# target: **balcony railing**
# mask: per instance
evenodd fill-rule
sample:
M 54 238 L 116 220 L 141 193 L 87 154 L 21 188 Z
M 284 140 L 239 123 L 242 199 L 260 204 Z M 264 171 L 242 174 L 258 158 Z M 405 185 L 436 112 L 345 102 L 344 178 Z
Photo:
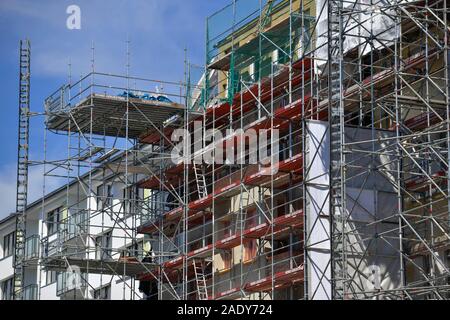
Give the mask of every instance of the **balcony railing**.
M 40 239 L 39 235 L 34 235 L 27 238 L 25 244 L 25 260 L 32 260 L 37 259 L 39 258 L 40 244 Z
M 86 281 L 87 275 L 85 274 L 74 272 L 60 272 L 57 276 L 57 297 L 70 292 L 79 291 L 80 294 L 84 294 L 87 287 Z
M 42 258 L 48 258 L 57 254 L 58 253 L 58 249 L 62 246 L 61 245 L 57 239 L 50 242 L 48 237 L 44 237 L 42 240 Z
M 26 286 L 23 290 L 23 299 L 26 300 L 38 300 L 38 286 L 37 284 L 33 284 L 33 285 Z
M 68 218 L 61 221 L 59 231 L 59 241 L 64 242 L 74 238 L 77 236 L 82 235 L 87 233 L 87 224 L 88 226 L 87 220 L 88 216 L 87 211 L 80 211 L 79 213 L 73 214 Z

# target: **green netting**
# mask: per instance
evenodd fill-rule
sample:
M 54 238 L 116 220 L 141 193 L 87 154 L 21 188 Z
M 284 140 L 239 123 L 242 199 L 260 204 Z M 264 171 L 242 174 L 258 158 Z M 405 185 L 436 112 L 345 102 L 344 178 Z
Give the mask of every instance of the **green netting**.
M 207 64 L 211 63 L 218 54 L 220 46 L 225 42 L 229 42 L 231 35 L 237 30 L 245 26 L 251 22 L 259 18 L 260 12 L 266 5 L 268 0 L 237 0 L 207 18 Z M 284 1 L 286 0 L 275 0 L 275 3 Z
M 226 91 L 221 94 L 222 84 L 207 85 L 208 98 L 218 96 L 231 102 L 236 93 L 242 90 L 242 81 L 249 84 L 255 83 L 268 76 L 273 72 L 273 64 L 287 64 L 290 59 L 297 60 L 303 51 L 307 51 L 310 46 L 311 33 L 310 29 L 315 19 L 309 15 L 290 12 L 290 0 L 261 0 L 241 0 L 235 2 L 208 18 L 207 65 L 216 65 L 226 76 Z M 271 22 L 275 21 L 284 21 L 271 26 Z M 279 19 L 282 17 L 291 17 L 288 19 Z M 270 26 L 266 31 L 265 26 Z

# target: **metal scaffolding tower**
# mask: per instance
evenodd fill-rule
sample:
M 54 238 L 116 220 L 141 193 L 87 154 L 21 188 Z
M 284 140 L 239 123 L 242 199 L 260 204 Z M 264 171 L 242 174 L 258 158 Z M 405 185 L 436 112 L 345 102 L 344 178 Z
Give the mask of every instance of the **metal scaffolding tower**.
M 344 297 L 346 293 L 345 289 L 347 273 L 345 267 L 346 263 L 345 246 L 345 219 L 346 214 L 345 189 L 345 161 L 344 144 L 345 134 L 343 90 L 344 70 L 343 60 L 344 58 L 343 43 L 344 35 L 344 14 L 342 1 L 328 0 L 328 37 L 329 41 L 328 52 L 328 69 L 329 77 L 328 88 L 329 92 L 330 138 L 331 153 L 330 158 L 330 168 L 331 178 L 330 182 L 331 212 L 331 217 L 332 271 L 334 274 L 333 289 L 335 298 L 340 298 Z
M 20 65 L 19 78 L 19 116 L 17 176 L 16 211 L 17 215 L 16 222 L 15 252 L 14 261 L 14 267 L 15 271 L 14 278 L 14 297 L 18 300 L 22 300 L 23 278 L 23 264 L 25 252 L 25 244 L 26 234 L 25 217 L 27 205 L 28 181 L 29 141 L 29 123 L 30 101 L 30 73 L 31 49 L 29 40 L 20 40 L 19 65 Z

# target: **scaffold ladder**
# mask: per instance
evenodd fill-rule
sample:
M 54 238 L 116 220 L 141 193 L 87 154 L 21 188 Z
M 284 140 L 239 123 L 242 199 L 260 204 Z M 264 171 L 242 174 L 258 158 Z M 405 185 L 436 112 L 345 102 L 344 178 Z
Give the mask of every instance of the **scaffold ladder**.
M 343 75 L 343 2 L 339 0 L 328 0 L 328 29 L 330 42 L 328 50 L 329 60 L 328 68 L 329 76 L 329 82 L 330 140 L 331 179 L 330 183 L 331 219 L 331 251 L 333 295 L 334 299 L 345 299 L 345 283 L 347 274 L 346 269 L 345 242 L 345 169 L 344 140 L 345 136 L 344 127 Z
M 248 207 L 250 199 L 249 191 L 245 189 L 245 192 L 241 192 L 240 197 L 240 207 L 236 214 L 236 232 L 242 231 L 245 230 L 245 227 L 247 216 Z
M 15 251 L 14 270 L 14 297 L 17 301 L 22 299 L 23 278 L 25 242 L 26 237 L 25 232 L 26 228 L 25 223 L 25 215 L 27 203 L 29 150 L 29 117 L 30 95 L 30 73 L 31 49 L 29 40 L 20 40 L 20 50 L 19 54 L 20 58 L 19 93 L 19 115 L 18 138 L 18 151 L 17 182 L 16 205 L 16 211 L 17 215 L 16 222 Z
M 206 179 L 204 167 L 203 165 L 194 163 L 193 166 L 194 174 L 197 186 L 197 190 L 199 195 L 199 199 L 201 199 L 207 196 L 208 195 L 207 190 Z
M 206 280 L 204 272 L 204 265 L 203 261 L 195 259 L 193 261 L 194 272 L 196 280 L 197 296 L 199 301 L 200 300 L 207 300 L 208 296 Z

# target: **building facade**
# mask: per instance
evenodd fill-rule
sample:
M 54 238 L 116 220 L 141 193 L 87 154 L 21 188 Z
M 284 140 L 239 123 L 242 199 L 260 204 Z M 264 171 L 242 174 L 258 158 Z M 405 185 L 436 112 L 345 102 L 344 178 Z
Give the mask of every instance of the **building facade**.
M 399 2 L 388 6 L 381 2 L 304 1 L 290 0 L 258 1 L 236 0 L 207 19 L 206 67 L 200 83 L 191 78 L 191 64 L 186 64 L 186 79 L 182 84 L 125 76 L 116 76 L 93 72 L 76 83 L 65 84 L 45 100 L 46 132 L 67 141 L 67 156 L 44 159 L 45 179 L 64 178 L 72 182 L 27 208 L 27 243 L 25 289 L 37 284 L 37 297 L 43 299 L 211 299 L 447 299 L 449 295 L 449 180 L 450 146 L 448 10 L 445 1 Z M 12 263 L 10 253 L 13 218 L 3 220 L 3 263 Z M 11 267 L 1 278 L 5 297 L 9 297 Z M 255 153 L 266 155 L 267 162 L 253 161 Z M 251 145 L 264 137 L 266 142 L 252 150 Z
M 100 192 L 102 196 L 92 194 L 92 198 L 82 203 L 70 203 L 77 197 L 68 195 L 76 193 L 80 183 L 75 182 L 64 186 L 28 206 L 26 217 L 27 234 L 25 256 L 25 278 L 23 300 L 63 300 L 70 299 L 133 300 L 142 299 L 143 295 L 138 289 L 139 283 L 133 278 L 125 274 L 95 271 L 91 273 L 88 266 L 71 265 L 71 261 L 84 261 L 93 263 L 93 270 L 104 268 L 118 268 L 109 266 L 113 260 L 124 259 L 130 256 L 142 257 L 144 253 L 144 237 L 125 237 L 125 231 L 115 227 L 111 214 L 121 215 L 124 224 L 130 223 L 120 200 L 124 191 L 119 183 L 98 184 L 95 193 Z M 2 258 L 0 264 L 1 299 L 8 300 L 13 298 L 14 259 L 14 236 L 16 225 L 16 215 L 11 215 L 0 222 Z M 107 266 L 99 266 L 94 263 L 103 260 Z M 89 217 L 88 212 L 97 212 Z M 100 206 L 104 212 L 98 214 Z M 87 226 L 92 228 L 88 233 Z

